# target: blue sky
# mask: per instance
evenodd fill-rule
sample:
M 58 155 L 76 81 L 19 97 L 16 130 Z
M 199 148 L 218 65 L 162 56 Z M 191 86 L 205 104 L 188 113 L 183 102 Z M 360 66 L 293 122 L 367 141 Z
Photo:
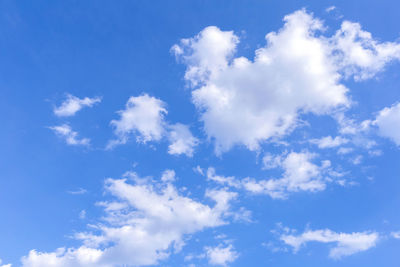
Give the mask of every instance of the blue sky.
M 400 242 L 399 190 L 400 122 L 400 58 L 399 3 L 392 1 L 50 1 L 21 2 L 0 0 L 0 113 L 2 125 L 0 136 L 0 266 L 47 267 L 174 266 L 398 266 Z

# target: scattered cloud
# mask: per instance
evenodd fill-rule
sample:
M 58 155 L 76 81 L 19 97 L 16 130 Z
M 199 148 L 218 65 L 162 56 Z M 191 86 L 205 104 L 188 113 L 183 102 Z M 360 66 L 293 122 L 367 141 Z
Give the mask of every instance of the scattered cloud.
M 168 149 L 168 153 L 172 155 L 178 155 L 183 154 L 189 157 L 193 157 L 194 149 L 198 145 L 199 140 L 193 136 L 188 126 L 180 123 L 173 124 L 171 125 L 166 122 L 164 117 L 167 113 L 166 104 L 160 99 L 145 94 L 135 97 L 130 97 L 124 110 L 119 111 L 120 119 L 111 121 L 111 125 L 114 126 L 114 133 L 119 138 L 109 141 L 106 149 L 112 149 L 114 146 L 127 143 L 131 134 L 136 134 L 136 141 L 140 143 L 146 143 L 150 141 L 160 141 L 162 138 L 167 137 L 170 143 Z
M 87 211 L 83 210 L 79 213 L 79 218 L 81 219 L 85 219 L 86 217 L 86 212 Z
M 281 166 L 283 158 L 282 159 L 283 155 L 273 155 L 270 153 L 265 153 L 262 160 L 263 165 L 263 169 L 273 169 L 278 167 Z
M 344 21 L 341 26 L 341 27 L 331 39 L 334 50 L 338 52 L 338 65 L 346 77 L 353 76 L 356 81 L 364 80 L 373 77 L 378 73 L 384 70 L 385 66 L 392 61 L 400 59 L 400 43 L 388 42 L 381 43 L 373 38 L 370 32 L 362 30 L 360 23 L 355 23 L 348 21 Z
M 102 102 L 100 97 L 96 97 L 92 98 L 86 97 L 81 99 L 70 94 L 67 94 L 66 100 L 58 107 L 55 107 L 53 110 L 54 114 L 59 117 L 66 117 L 73 116 L 80 110 L 85 107 L 92 107 L 94 104 Z
M 400 231 L 396 231 L 398 232 L 391 232 L 390 236 L 391 234 L 391 238 L 392 237 L 396 239 L 400 239 Z
M 261 179 L 257 180 L 253 178 L 249 177 L 240 180 L 232 176 L 225 176 L 217 175 L 214 168 L 210 167 L 207 171 L 207 180 L 212 181 L 223 186 L 226 186 L 237 189 L 242 189 L 254 194 L 265 194 L 277 199 L 283 199 L 287 198 L 289 193 L 304 191 L 315 192 L 325 190 L 327 184 L 344 175 L 344 174 L 336 171 L 331 168 L 331 162 L 328 160 L 322 160 L 319 166 L 312 162 L 316 155 L 305 151 L 303 152 L 292 152 L 276 156 L 270 156 L 268 153 L 268 160 L 273 160 L 273 166 L 269 164 L 269 168 L 281 168 L 283 171 L 282 177 L 274 179 Z M 345 179 L 341 179 L 339 183 L 343 185 L 347 184 Z
M 232 244 L 227 244 L 229 245 L 221 245 L 214 247 L 205 247 L 205 251 L 208 259 L 209 264 L 213 265 L 226 266 L 230 263 L 234 262 L 238 257 L 239 255 L 234 249 Z
M 352 160 L 351 158 L 351 162 L 355 165 L 358 165 L 362 162 L 363 158 L 363 156 L 362 155 L 359 155 L 355 156 Z
M 379 234 L 375 232 L 364 232 L 342 233 L 337 233 L 333 231 L 328 229 L 322 230 L 308 230 L 299 235 L 287 234 L 286 233 L 281 235 L 280 239 L 286 244 L 293 247 L 294 252 L 298 252 L 301 248 L 303 246 L 310 242 L 330 243 L 334 243 L 336 245 L 331 248 L 329 253 L 329 257 L 337 259 L 370 249 L 370 248 L 375 247 L 379 239 Z
M 87 190 L 83 188 L 78 188 L 77 190 L 71 191 L 67 191 L 67 193 L 74 195 L 79 195 L 86 194 L 87 192 Z
M 79 145 L 84 146 L 88 146 L 90 143 L 90 139 L 86 138 L 83 138 L 79 139 L 78 136 L 78 132 L 72 130 L 72 128 L 67 124 L 61 124 L 63 125 L 48 127 L 48 128 L 54 131 L 56 135 L 57 135 L 65 140 L 65 141 L 68 145 L 72 145 L 79 146 Z
M 378 133 L 382 136 L 391 139 L 396 145 L 400 146 L 400 103 L 398 103 L 391 106 L 392 107 L 387 107 L 381 110 L 378 114 L 373 124 L 378 127 Z
M 199 174 L 203 176 L 204 176 L 204 172 L 202 168 L 198 165 L 197 166 L 193 168 L 193 170 L 194 172 Z
M 12 267 L 12 265 L 10 264 L 2 264 L 2 260 L 0 258 L 0 267 Z
M 354 149 L 349 147 L 340 147 L 337 152 L 337 153 L 341 155 L 348 154 L 354 151 Z
M 286 198 L 289 192 L 307 191 L 314 192 L 324 190 L 329 180 L 323 177 L 323 175 L 329 175 L 330 165 L 330 161 L 322 161 L 320 167 L 310 161 L 316 156 L 308 152 L 291 152 L 282 159 L 276 164 L 284 170 L 282 177 L 277 179 L 261 180 L 256 180 L 253 178 L 247 178 L 242 181 L 244 188 L 250 192 L 257 194 L 266 194 L 274 198 Z
M 108 147 L 109 148 L 119 144 L 124 144 L 128 141 L 130 134 L 136 134 L 136 142 L 145 143 L 149 141 L 159 141 L 163 136 L 165 129 L 164 115 L 168 113 L 165 107 L 165 103 L 159 99 L 145 94 L 135 97 L 131 96 L 126 104 L 125 109 L 118 112 L 120 116 L 120 120 L 112 120 L 111 124 L 114 128 L 114 132 L 118 138 L 109 142 Z
M 161 181 L 166 182 L 174 182 L 176 179 L 176 175 L 174 170 L 168 170 L 170 169 L 166 170 L 165 170 L 162 175 L 161 180 Z
M 330 6 L 325 9 L 325 10 L 328 14 L 329 13 L 336 9 L 336 7 L 334 6 Z
M 349 140 L 345 138 L 340 136 L 335 136 L 337 137 L 333 138 L 331 136 L 327 136 L 320 139 L 312 139 L 311 138 L 310 143 L 315 144 L 320 148 L 322 149 L 327 148 L 332 148 L 340 146 L 349 142 Z
M 239 181 L 234 177 L 233 176 L 229 177 L 222 176 L 216 175 L 215 169 L 211 167 L 207 169 L 207 179 L 215 182 L 219 184 L 227 185 L 228 186 L 237 188 L 241 187 L 241 185 Z
M 230 201 L 236 197 L 236 193 L 229 192 L 224 190 L 207 190 L 205 196 L 214 201 L 215 205 L 209 206 L 201 203 L 179 193 L 176 187 L 170 183 L 171 179 L 164 179 L 158 183 L 152 180 L 140 178 L 135 173 L 129 173 L 129 183 L 127 179 L 107 179 L 105 183 L 105 190 L 114 197 L 113 201 L 99 203 L 104 209 L 106 214 L 103 221 L 93 226 L 93 232 L 78 233 L 75 237 L 83 242 L 83 245 L 77 248 L 61 248 L 49 253 L 33 250 L 26 256 L 22 258 L 23 266 L 58 267 L 107 267 L 123 265 L 153 265 L 167 258 L 172 253 L 180 251 L 184 243 L 184 239 L 190 235 L 208 228 L 216 227 L 227 223 L 226 216 L 230 216 Z M 163 178 L 170 175 L 171 170 L 164 172 Z
M 170 144 L 168 148 L 168 153 L 174 155 L 184 154 L 188 156 L 188 157 L 192 157 L 194 152 L 194 147 L 198 146 L 199 140 L 193 136 L 188 126 L 178 123 L 169 126 L 169 137 Z

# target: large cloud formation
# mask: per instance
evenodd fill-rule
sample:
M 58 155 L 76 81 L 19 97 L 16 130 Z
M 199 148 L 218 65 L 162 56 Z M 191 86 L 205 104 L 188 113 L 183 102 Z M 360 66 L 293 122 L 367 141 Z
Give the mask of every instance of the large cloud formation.
M 98 203 L 104 207 L 106 213 L 105 220 L 93 226 L 96 233 L 77 233 L 76 238 L 82 240 L 83 245 L 77 248 L 60 248 L 50 253 L 33 250 L 22 259 L 23 267 L 109 267 L 127 265 L 139 266 L 156 264 L 161 260 L 166 259 L 172 252 L 179 252 L 184 244 L 183 237 L 197 232 L 207 228 L 219 226 L 226 223 L 225 216 L 231 216 L 230 202 L 237 194 L 223 190 L 206 190 L 206 197 L 214 201 L 215 205 L 209 206 L 196 201 L 179 193 L 177 188 L 171 184 L 172 179 L 162 179 L 158 182 L 139 177 L 134 173 L 128 173 L 124 179 L 106 179 L 105 190 L 116 198 L 112 201 Z M 163 177 L 172 175 L 170 170 L 163 175 Z
M 351 106 L 351 100 L 348 95 L 348 89 L 340 82 L 344 79 L 352 77 L 357 80 L 370 78 L 383 69 L 389 61 L 400 58 L 400 45 L 396 43 L 380 43 L 373 39 L 370 33 L 362 30 L 359 24 L 345 21 L 336 33 L 329 37 L 323 36 L 324 27 L 323 23 L 304 10 L 300 10 L 284 17 L 284 26 L 277 32 L 271 32 L 266 35 L 267 45 L 256 50 L 254 60 L 250 60 L 244 57 L 234 57 L 240 39 L 231 31 L 223 31 L 214 26 L 207 27 L 193 38 L 181 40 L 180 44 L 174 45 L 172 49 L 178 59 L 188 66 L 184 77 L 193 88 L 192 101 L 201 113 L 201 119 L 204 123 L 204 129 L 209 138 L 215 140 L 215 153 L 221 153 L 238 144 L 244 145 L 251 150 L 257 150 L 262 142 L 283 136 L 295 128 L 300 114 L 309 113 L 318 114 L 330 114 L 339 108 Z

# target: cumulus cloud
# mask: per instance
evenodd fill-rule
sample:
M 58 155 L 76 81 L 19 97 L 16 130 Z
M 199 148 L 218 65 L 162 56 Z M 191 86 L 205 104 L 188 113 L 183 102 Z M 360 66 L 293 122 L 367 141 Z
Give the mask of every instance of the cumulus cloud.
M 92 98 L 86 97 L 81 99 L 75 96 L 68 94 L 67 95 L 66 99 L 59 107 L 55 107 L 53 111 L 56 116 L 62 117 L 66 117 L 75 115 L 78 111 L 85 107 L 92 107 L 94 104 L 102 102 L 100 97 L 96 97 Z
M 226 266 L 230 263 L 234 262 L 237 258 L 239 256 L 237 252 L 234 249 L 232 244 L 227 244 L 229 245 L 221 245 L 214 247 L 205 247 L 206 256 L 207 256 L 209 264 L 213 265 Z
M 194 148 L 199 144 L 199 140 L 193 136 L 188 126 L 183 124 L 177 123 L 169 126 L 169 137 L 170 144 L 168 148 L 168 153 L 174 155 L 184 154 L 188 156 L 188 157 L 192 157 L 194 152 Z
M 170 183 L 170 178 L 157 182 L 148 178 L 141 178 L 133 173 L 128 173 L 126 178 L 120 179 L 107 179 L 105 183 L 105 190 L 113 196 L 115 200 L 98 203 L 105 211 L 104 220 L 93 226 L 93 232 L 85 232 L 76 234 L 76 238 L 83 241 L 82 247 L 74 248 L 60 248 L 53 252 L 40 252 L 33 250 L 26 256 L 22 258 L 23 267 L 92 267 L 107 267 L 127 265 L 131 266 L 144 265 L 153 265 L 167 258 L 172 253 L 180 251 L 184 243 L 184 237 L 211 227 L 216 227 L 227 223 L 226 216 L 230 216 L 230 202 L 237 194 L 223 190 L 208 190 L 205 195 L 215 203 L 213 206 L 203 204 L 179 193 L 177 188 Z M 162 177 L 172 176 L 170 171 L 166 171 Z
M 48 127 L 55 132 L 55 134 L 64 139 L 67 144 L 69 145 L 73 145 L 80 146 L 78 145 L 87 146 L 90 144 L 90 139 L 86 138 L 83 138 L 79 139 L 78 136 L 78 132 L 72 130 L 72 128 L 67 124 L 61 124 L 63 125 Z
M 382 136 L 391 139 L 396 145 L 400 146 L 400 102 L 390 107 L 386 107 L 379 112 L 373 124 L 378 127 L 378 133 Z
M 338 58 L 337 62 L 342 71 L 347 77 L 352 76 L 357 80 L 364 80 L 373 77 L 378 73 L 384 70 L 385 66 L 391 61 L 400 59 L 400 43 L 388 42 L 380 43 L 372 37 L 371 33 L 363 30 L 360 24 L 347 21 L 343 21 L 341 27 L 331 39 L 331 44 L 337 53 Z
M 329 253 L 329 257 L 337 259 L 370 249 L 370 248 L 375 247 L 379 239 L 379 234 L 375 232 L 364 232 L 342 233 L 338 233 L 328 229 L 322 230 L 308 230 L 299 235 L 287 234 L 281 235 L 280 239 L 286 244 L 293 247 L 294 252 L 299 251 L 301 247 L 305 245 L 309 242 L 332 243 L 336 245 L 331 248 Z
M 280 158 L 280 161 L 276 163 L 284 170 L 282 177 L 277 179 L 259 180 L 252 178 L 243 179 L 242 183 L 245 189 L 256 194 L 266 194 L 274 198 L 286 198 L 288 193 L 293 192 L 306 191 L 315 192 L 324 190 L 329 179 L 328 179 L 322 175 L 328 175 L 330 170 L 330 161 L 322 161 L 320 166 L 311 162 L 315 155 L 308 152 L 303 152 L 299 153 L 295 152 L 291 152 L 284 157 Z
M 267 45 L 256 50 L 254 60 L 234 56 L 239 39 L 232 31 L 223 31 L 213 26 L 207 27 L 194 37 L 181 40 L 180 44 L 173 46 L 172 51 L 187 67 L 185 78 L 193 88 L 192 101 L 200 112 L 205 131 L 209 138 L 215 140 L 215 152 L 220 153 L 229 150 L 234 144 L 244 145 L 251 150 L 257 150 L 262 142 L 286 135 L 298 125 L 299 114 L 310 113 L 319 114 L 332 114 L 336 109 L 350 106 L 351 102 L 348 96 L 348 90 L 340 81 L 353 76 L 357 80 L 370 78 L 383 69 L 388 62 L 399 58 L 400 45 L 396 43 L 380 43 L 372 38 L 371 34 L 362 30 L 359 24 L 345 21 L 337 32 L 332 36 L 323 36 L 324 27 L 323 23 L 304 10 L 300 10 L 284 17 L 285 24 L 279 31 L 268 33 L 266 37 Z
M 146 143 L 150 141 L 160 141 L 165 137 L 169 140 L 170 144 L 168 148 L 168 153 L 172 155 L 178 155 L 183 154 L 192 158 L 194 152 L 194 148 L 198 145 L 199 140 L 193 136 L 188 126 L 180 123 L 170 124 L 164 118 L 167 113 L 166 104 L 160 99 L 145 94 L 135 97 L 133 96 L 129 98 L 124 110 L 119 111 L 120 116 L 120 120 L 112 120 L 111 124 L 114 128 L 114 133 L 118 138 L 109 142 L 106 149 L 110 149 L 117 145 L 127 143 L 131 135 L 136 135 L 136 141 L 140 143 Z
M 114 132 L 119 138 L 110 142 L 108 146 L 110 148 L 118 144 L 124 144 L 128 141 L 130 134 L 136 134 L 136 141 L 139 142 L 145 143 L 149 141 L 159 141 L 162 137 L 165 131 L 164 126 L 165 125 L 164 116 L 167 112 L 164 102 L 159 99 L 145 94 L 135 97 L 130 97 L 126 105 L 124 110 L 119 111 L 120 119 L 111 121 L 111 125 L 114 126 Z

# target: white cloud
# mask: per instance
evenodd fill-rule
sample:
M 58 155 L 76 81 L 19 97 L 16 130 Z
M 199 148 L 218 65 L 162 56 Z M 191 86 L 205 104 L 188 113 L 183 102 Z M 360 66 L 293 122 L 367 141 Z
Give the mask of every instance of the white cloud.
M 119 111 L 120 116 L 120 120 L 112 120 L 110 124 L 114 126 L 114 132 L 118 139 L 109 141 L 106 149 L 110 149 L 117 145 L 127 143 L 131 134 L 136 134 L 136 141 L 140 143 L 145 143 L 151 141 L 160 141 L 162 138 L 167 137 L 170 143 L 168 150 L 168 154 L 175 155 L 185 154 L 186 156 L 193 157 L 194 149 L 199 143 L 198 139 L 193 136 L 188 126 L 183 124 L 178 123 L 170 125 L 166 122 L 164 117 L 167 113 L 166 104 L 161 100 L 145 94 L 135 97 L 130 97 L 124 110 Z
M 363 157 L 362 155 L 358 155 L 356 156 L 352 159 L 350 160 L 354 165 L 358 165 L 362 162 L 363 158 Z
M 161 180 L 161 181 L 166 182 L 174 182 L 176 179 L 176 174 L 174 170 L 165 170 L 162 175 Z
M 83 188 L 78 188 L 77 190 L 71 191 L 67 191 L 67 193 L 74 195 L 79 195 L 86 194 L 87 192 L 87 190 Z
M 253 194 L 266 194 L 273 198 L 283 199 L 287 198 L 289 193 L 304 191 L 315 192 L 324 190 L 327 184 L 337 178 L 344 175 L 336 171 L 331 168 L 331 162 L 328 160 L 322 160 L 319 166 L 312 162 L 316 155 L 305 151 L 306 152 L 291 152 L 287 154 L 283 154 L 278 156 L 272 156 L 275 165 L 269 168 L 281 168 L 283 171 L 282 177 L 274 179 L 261 179 L 257 180 L 250 177 L 245 178 L 241 180 L 231 176 L 225 176 L 217 175 L 214 168 L 210 167 L 207 171 L 207 180 L 212 181 L 223 186 L 226 186 L 237 189 L 243 189 Z M 342 184 L 347 181 L 341 178 Z
M 166 258 L 172 253 L 180 251 L 186 238 L 190 235 L 207 228 L 219 226 L 227 223 L 225 218 L 230 215 L 230 201 L 237 196 L 233 193 L 223 190 L 210 190 L 206 192 L 206 196 L 215 202 L 214 206 L 206 205 L 180 194 L 175 186 L 168 182 L 158 183 L 152 180 L 139 178 L 135 173 L 129 173 L 131 182 L 126 179 L 107 179 L 105 185 L 106 191 L 115 197 L 115 201 L 103 202 L 98 204 L 104 207 L 106 214 L 103 221 L 93 226 L 95 232 L 80 233 L 75 236 L 84 243 L 80 248 L 59 249 L 51 253 L 32 251 L 26 256 L 22 258 L 23 267 L 108 267 L 124 265 L 153 265 Z
M 193 168 L 193 170 L 194 172 L 199 174 L 203 176 L 204 176 L 204 172 L 202 168 L 198 165 L 197 166 Z
M 347 89 L 338 83 L 339 77 L 327 56 L 323 41 L 314 36 L 316 30 L 321 29 L 321 23 L 302 11 L 300 11 L 285 17 L 285 26 L 277 33 L 271 33 L 267 35 L 268 46 L 258 49 L 253 63 L 244 57 L 230 59 L 237 43 L 237 37 L 231 32 L 223 32 L 215 27 L 206 28 L 199 35 L 192 39 L 182 41 L 181 48 L 185 52 L 183 59 L 189 67 L 185 76 L 193 84 L 199 84 L 192 93 L 193 101 L 200 111 L 205 130 L 208 136 L 216 140 L 216 152 L 222 152 L 227 150 L 235 144 L 243 144 L 252 150 L 258 149 L 259 143 L 271 137 L 284 135 L 296 125 L 298 111 L 313 112 L 320 114 L 325 113 L 341 105 L 347 105 L 349 102 L 346 96 Z M 212 59 L 217 53 L 223 55 L 218 60 L 218 65 Z M 231 45 L 199 45 L 203 43 L 218 44 L 218 42 Z M 194 71 L 202 75 L 192 75 Z
M 311 138 L 310 143 L 315 144 L 320 148 L 322 149 L 327 148 L 333 148 L 339 146 L 340 146 L 349 142 L 349 140 L 345 138 L 340 136 L 335 136 L 337 137 L 333 138 L 331 136 L 327 136 L 320 139 L 312 139 Z
M 86 212 L 87 211 L 83 210 L 79 213 L 79 218 L 81 219 L 85 219 L 86 217 Z
M 3 264 L 4 265 L 0 265 L 0 267 L 12 267 L 12 265 L 10 264 Z M 2 264 L 2 261 L 0 258 L 0 264 Z
M 49 127 L 49 129 L 53 130 L 59 137 L 63 138 L 68 145 L 79 145 L 88 146 L 90 143 L 90 139 L 86 138 L 83 138 L 79 139 L 78 136 L 78 132 L 72 130 L 72 129 L 68 124 L 64 124 L 62 125 Z
M 278 167 L 281 166 L 282 160 L 283 160 L 282 155 L 273 155 L 270 153 L 265 153 L 265 154 L 262 160 L 263 164 L 263 169 L 273 169 Z
M 169 138 L 170 144 L 168 148 L 168 153 L 174 155 L 184 154 L 188 156 L 188 157 L 192 157 L 194 152 L 194 147 L 196 147 L 199 143 L 198 139 L 193 136 L 188 126 L 179 123 L 169 126 Z
M 172 50 L 177 57 L 182 57 L 188 66 L 188 68 L 185 74 L 185 79 L 192 83 L 195 86 L 204 81 L 210 76 L 222 69 L 226 68 L 228 64 L 227 59 L 234 55 L 236 48 L 236 46 L 239 41 L 238 37 L 234 35 L 233 31 L 228 31 L 224 32 L 215 26 L 211 26 L 204 29 L 197 37 L 190 39 L 182 39 L 180 45 L 173 45 Z
M 329 13 L 336 9 L 336 7 L 334 6 L 330 6 L 325 9 L 325 10 L 328 14 Z
M 369 33 L 361 30 L 360 24 L 344 21 L 340 29 L 332 36 L 328 37 L 321 35 L 324 30 L 323 23 L 302 9 L 284 17 L 285 24 L 279 31 L 266 34 L 267 45 L 256 50 L 254 61 L 241 57 L 233 58 L 239 39 L 232 31 L 222 31 L 216 27 L 207 27 L 196 36 L 190 39 L 183 39 L 179 45 L 173 46 L 172 50 L 188 67 L 184 78 L 193 86 L 192 101 L 200 112 L 206 134 L 215 141 L 217 154 L 230 149 L 233 145 L 241 144 L 252 150 L 257 150 L 262 142 L 285 135 L 298 125 L 298 115 L 304 113 L 331 114 L 339 108 L 347 107 L 352 103 L 347 94 L 348 90 L 340 81 L 352 76 L 357 80 L 369 78 L 384 69 L 386 63 L 399 58 L 400 46 L 396 43 L 380 43 L 373 39 Z
M 400 231 L 396 231 L 398 232 L 391 232 L 391 234 L 390 234 L 393 238 L 398 239 L 400 239 Z
M 235 261 L 239 255 L 238 254 L 234 249 L 232 245 L 232 244 L 225 245 L 227 246 L 220 245 L 216 247 L 205 247 L 205 249 L 209 264 L 214 265 L 227 266 L 228 263 L 231 263 Z
M 94 104 L 102 102 L 100 97 L 96 97 L 92 98 L 86 97 L 81 99 L 72 95 L 68 94 L 67 93 L 67 98 L 59 107 L 55 107 L 53 111 L 56 116 L 62 117 L 73 116 L 73 115 L 84 107 L 92 107 Z
M 274 198 L 286 198 L 289 192 L 308 191 L 312 192 L 321 191 L 326 188 L 327 179 L 324 179 L 323 174 L 325 174 L 329 171 L 330 163 L 329 161 L 323 161 L 320 166 L 313 163 L 311 161 L 315 155 L 307 152 L 303 152 L 299 153 L 295 152 L 291 152 L 287 156 L 283 158 L 279 165 L 284 171 L 283 175 L 280 179 L 258 180 L 258 181 L 252 178 L 243 179 L 242 183 L 245 189 L 256 194 L 266 194 Z
M 237 188 L 241 187 L 241 185 L 239 181 L 234 177 L 233 176 L 229 177 L 227 177 L 218 175 L 217 176 L 214 168 L 210 167 L 207 171 L 207 179 L 215 182 L 221 184 L 226 185 Z
M 337 153 L 342 155 L 350 153 L 355 149 L 348 147 L 342 147 L 338 149 Z
M 114 126 L 114 133 L 118 136 L 118 140 L 112 140 L 107 147 L 110 148 L 118 144 L 125 144 L 128 140 L 130 135 L 134 133 L 136 134 L 136 141 L 139 142 L 145 143 L 149 141 L 159 141 L 163 136 L 165 129 L 164 115 L 168 112 L 165 108 L 165 103 L 159 99 L 150 96 L 146 94 L 144 94 L 137 97 L 130 97 L 124 110 L 119 111 L 120 116 L 120 120 L 112 120 L 110 124 Z
M 97 264 L 102 255 L 102 251 L 97 249 L 88 248 L 88 247 L 83 246 L 77 249 L 70 249 L 60 248 L 53 252 L 45 253 L 39 252 L 35 250 L 31 250 L 27 256 L 25 256 L 21 259 L 23 267 L 74 267 L 72 266 L 81 267 L 112 267 L 112 265 L 102 264 Z
M 378 127 L 378 132 L 381 136 L 386 137 L 392 140 L 396 145 L 400 146 L 400 102 L 390 107 L 387 107 L 381 110 L 378 114 L 373 124 Z
M 386 64 L 394 60 L 400 60 L 400 44 L 391 42 L 380 43 L 372 37 L 371 33 L 362 30 L 360 24 L 347 21 L 343 21 L 341 27 L 331 39 L 335 51 L 338 52 L 338 65 L 347 77 L 354 76 L 355 80 L 362 80 L 370 78 L 374 76 L 379 72 L 383 71 Z
M 335 259 L 339 259 L 345 256 L 348 256 L 360 252 L 365 251 L 375 246 L 379 238 L 379 234 L 375 232 L 364 232 L 342 233 L 337 233 L 332 231 L 328 229 L 322 230 L 308 230 L 299 235 L 285 234 L 281 235 L 280 239 L 286 244 L 292 246 L 295 252 L 299 251 L 302 246 L 309 242 L 332 243 L 336 245 L 330 249 L 329 256 L 330 257 Z

